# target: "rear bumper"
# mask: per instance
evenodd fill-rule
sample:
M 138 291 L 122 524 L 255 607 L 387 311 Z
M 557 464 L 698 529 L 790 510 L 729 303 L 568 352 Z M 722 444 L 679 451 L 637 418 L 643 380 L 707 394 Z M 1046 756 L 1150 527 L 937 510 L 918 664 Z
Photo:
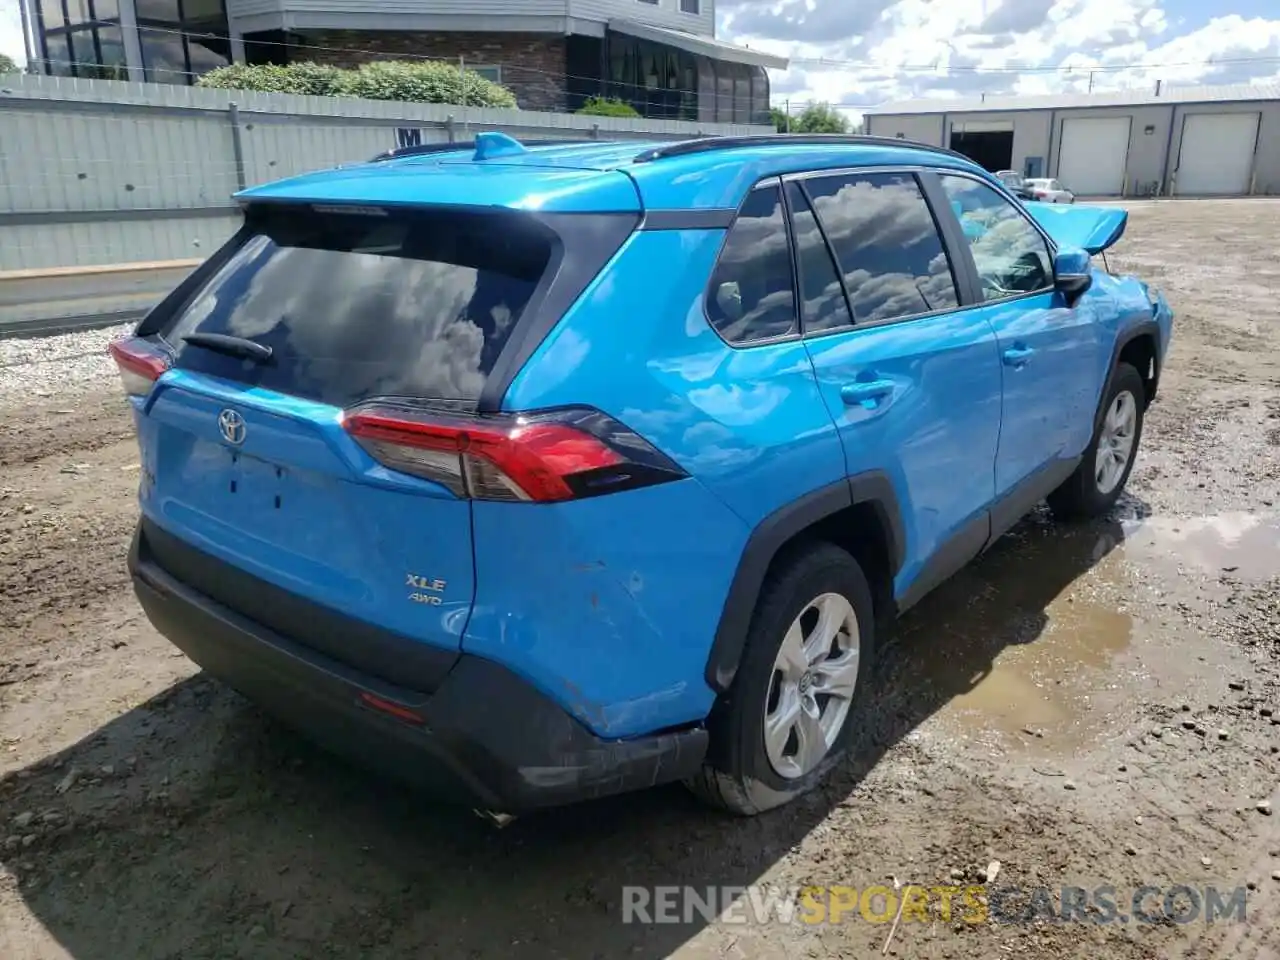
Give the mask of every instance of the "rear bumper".
M 528 683 L 494 662 L 463 654 L 433 693 L 424 694 L 387 684 L 285 638 L 214 601 L 171 576 L 147 555 L 141 530 L 135 536 L 128 560 L 135 591 L 150 621 L 166 637 L 205 670 L 318 743 L 361 764 L 425 790 L 437 798 L 503 813 L 517 813 L 612 795 L 683 779 L 698 771 L 707 749 L 707 731 L 692 729 L 622 741 L 601 740 Z

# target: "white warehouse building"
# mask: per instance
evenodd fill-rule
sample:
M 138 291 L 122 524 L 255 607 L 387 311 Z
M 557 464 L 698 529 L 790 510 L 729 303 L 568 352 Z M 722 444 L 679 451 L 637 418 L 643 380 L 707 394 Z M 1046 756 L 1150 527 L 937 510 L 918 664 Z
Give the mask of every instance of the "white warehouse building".
M 866 113 L 868 134 L 904 138 L 958 150 L 992 171 L 1014 169 L 1029 177 L 1053 177 L 1079 196 L 1225 196 L 1280 195 L 1280 86 L 1157 87 L 1152 92 L 1120 91 L 1101 93 L 900 102 L 876 107 Z

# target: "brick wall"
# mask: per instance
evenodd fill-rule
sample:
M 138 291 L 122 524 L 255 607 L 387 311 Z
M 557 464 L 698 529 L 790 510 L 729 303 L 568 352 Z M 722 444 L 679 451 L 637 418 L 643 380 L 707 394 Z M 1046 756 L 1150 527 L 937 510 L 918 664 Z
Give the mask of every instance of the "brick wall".
M 539 111 L 561 111 L 565 109 L 566 51 L 564 37 L 551 35 L 477 32 L 427 33 L 404 33 L 385 31 L 327 31 L 306 34 L 302 39 L 307 46 L 290 52 L 290 60 L 308 60 L 350 68 L 371 60 L 422 57 L 459 61 L 460 56 L 468 66 L 501 66 L 501 84 L 514 92 L 520 108 Z

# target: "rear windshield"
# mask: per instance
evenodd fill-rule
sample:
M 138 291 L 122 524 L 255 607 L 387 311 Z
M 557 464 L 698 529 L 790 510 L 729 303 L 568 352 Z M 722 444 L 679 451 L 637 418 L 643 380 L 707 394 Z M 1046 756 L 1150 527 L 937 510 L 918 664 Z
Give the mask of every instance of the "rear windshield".
M 555 235 L 526 215 L 514 213 L 338 211 L 299 206 L 249 212 L 247 240 L 159 332 L 177 350 L 176 366 L 341 406 L 378 395 L 475 402 L 502 349 L 548 267 Z M 270 361 L 255 363 L 184 342 L 183 338 L 195 332 L 241 337 L 272 348 Z

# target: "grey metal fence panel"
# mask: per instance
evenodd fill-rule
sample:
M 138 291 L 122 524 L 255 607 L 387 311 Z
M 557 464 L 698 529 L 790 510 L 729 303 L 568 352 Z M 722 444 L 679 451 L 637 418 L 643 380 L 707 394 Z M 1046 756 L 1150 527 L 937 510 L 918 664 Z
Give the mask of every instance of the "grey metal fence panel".
M 0 93 L 0 281 L 5 271 L 185 259 L 209 253 L 233 228 L 236 217 L 232 195 L 238 188 L 343 163 L 358 162 L 405 141 L 426 143 L 469 139 L 479 130 L 502 130 L 518 137 L 677 139 L 703 134 L 720 135 L 761 132 L 756 126 L 610 118 L 425 104 L 412 104 L 190 88 L 172 85 L 24 76 L 6 78 Z

